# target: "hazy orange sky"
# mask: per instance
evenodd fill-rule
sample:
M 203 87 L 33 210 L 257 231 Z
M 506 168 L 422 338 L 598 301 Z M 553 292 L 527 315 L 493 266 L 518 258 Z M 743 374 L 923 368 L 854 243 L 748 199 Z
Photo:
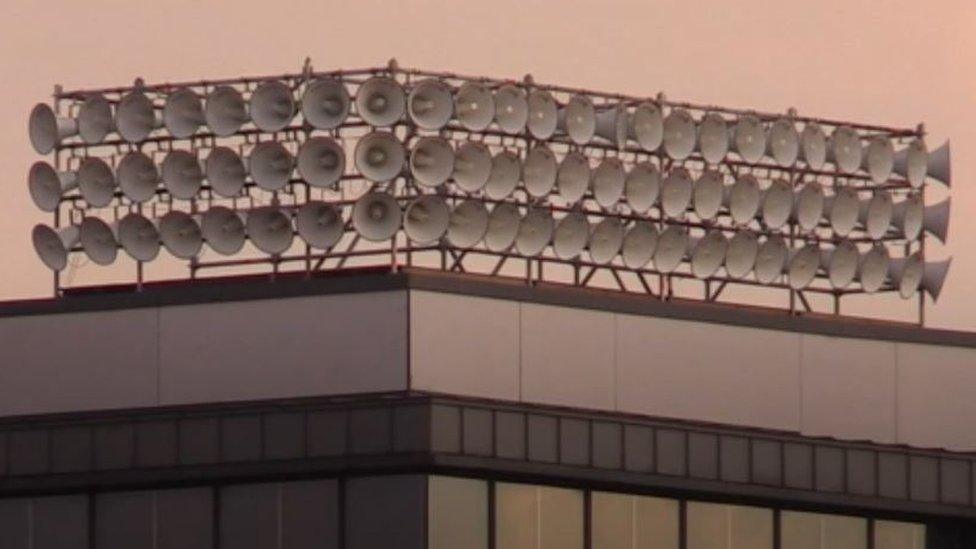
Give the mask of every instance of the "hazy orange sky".
M 538 81 L 650 96 L 662 90 L 672 99 L 773 111 L 796 107 L 802 114 L 902 126 L 925 122 L 931 148 L 951 136 L 954 156 L 953 218 L 948 246 L 930 246 L 929 258 L 956 257 L 940 302 L 928 314 L 928 325 L 976 330 L 975 284 L 976 254 L 969 231 L 976 231 L 976 193 L 970 183 L 976 167 L 971 151 L 976 147 L 976 5 L 972 0 L 885 1 L 825 0 L 799 2 L 779 0 L 602 2 L 505 0 L 475 1 L 210 1 L 6 0 L 0 10 L 0 33 L 5 81 L 0 117 L 7 131 L 0 134 L 0 158 L 7 173 L 5 199 L 0 207 L 0 248 L 4 253 L 0 299 L 50 295 L 50 276 L 30 247 L 30 227 L 50 217 L 34 208 L 26 189 L 26 172 L 36 157 L 26 137 L 26 117 L 33 103 L 49 99 L 55 82 L 70 88 L 124 85 L 139 75 L 152 82 L 296 72 L 307 55 L 318 70 L 378 65 L 395 56 L 403 66 L 517 78 L 530 71 Z M 892 306 L 888 297 L 874 296 L 851 311 L 859 313 Z M 87 266 L 74 275 L 77 283 L 98 267 Z

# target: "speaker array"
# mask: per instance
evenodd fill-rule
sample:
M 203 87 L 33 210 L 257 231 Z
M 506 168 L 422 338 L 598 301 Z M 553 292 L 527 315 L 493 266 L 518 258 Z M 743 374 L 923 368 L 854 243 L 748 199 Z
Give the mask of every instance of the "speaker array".
M 310 248 L 331 251 L 350 231 L 369 242 L 387 242 L 402 233 L 409 242 L 664 273 L 684 272 L 698 279 L 752 280 L 801 290 L 821 279 L 830 289 L 893 290 L 907 298 L 921 289 L 937 297 L 949 263 L 926 263 L 915 242 L 927 235 L 946 242 L 950 201 L 925 205 L 922 190 L 929 180 L 951 185 L 949 143 L 929 152 L 922 135 L 797 117 L 796 112 L 774 115 L 672 104 L 661 96 L 645 99 L 576 92 L 521 82 L 441 76 L 391 68 L 353 77 L 343 73 L 157 87 L 138 85 L 121 91 L 63 93 L 55 108 L 40 103 L 29 113 L 30 142 L 39 154 L 62 151 L 53 162 L 37 161 L 28 172 L 29 195 L 44 212 L 70 211 L 69 226 L 35 226 L 33 241 L 39 257 L 51 270 L 65 269 L 70 252 L 81 252 L 99 266 L 114 263 L 121 252 L 139 262 L 152 261 L 162 249 L 180 260 L 194 258 L 206 247 L 221 255 L 237 255 L 249 240 L 258 251 L 275 256 L 288 253 L 297 237 Z M 367 182 L 366 191 L 341 203 L 313 190 L 342 192 L 346 181 Z M 113 208 L 113 222 L 93 210 Z

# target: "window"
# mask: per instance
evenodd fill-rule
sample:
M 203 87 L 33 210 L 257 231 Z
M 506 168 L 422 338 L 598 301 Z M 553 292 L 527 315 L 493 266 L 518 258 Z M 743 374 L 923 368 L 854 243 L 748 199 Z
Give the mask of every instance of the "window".
M 592 523 L 591 536 L 593 549 L 679 549 L 679 504 L 677 500 L 601 492 L 593 492 L 591 499 L 591 519 Z
M 781 549 L 867 549 L 867 520 L 863 518 L 822 514 L 787 511 L 782 511 L 781 516 Z
M 874 524 L 874 549 L 925 549 L 925 528 L 924 524 L 878 520 Z
M 488 542 L 488 486 L 486 481 L 438 476 L 430 476 L 428 486 L 428 549 L 486 549 Z
M 687 549 L 773 549 L 773 514 L 772 509 L 697 502 L 688 502 L 686 510 L 687 522 Z
M 583 549 L 583 495 L 581 491 L 561 488 L 505 483 L 497 483 L 496 488 L 496 549 Z

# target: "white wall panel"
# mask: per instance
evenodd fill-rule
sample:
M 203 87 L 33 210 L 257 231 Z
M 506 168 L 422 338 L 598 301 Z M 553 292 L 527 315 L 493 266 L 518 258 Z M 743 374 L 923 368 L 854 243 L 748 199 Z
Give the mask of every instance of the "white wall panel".
M 800 424 L 799 405 L 799 335 L 791 333 L 619 314 L 617 343 L 618 375 L 618 407 L 621 411 L 779 429 L 797 430 Z
M 529 304 L 523 304 L 521 310 L 521 395 L 523 401 L 611 410 L 615 409 L 615 315 L 611 313 L 574 308 Z
M 154 309 L 125 310 L 0 318 L 0 415 L 28 414 L 113 408 L 150 406 L 156 403 L 157 356 L 156 333 L 158 312 Z
M 802 341 L 802 393 L 803 434 L 888 443 L 895 442 L 896 431 L 895 344 L 890 342 L 808 335 L 804 335 Z
M 407 386 L 406 291 L 319 296 L 167 307 L 160 311 L 160 400 L 162 404 L 174 404 L 397 390 Z
M 976 449 L 976 349 L 919 344 L 898 343 L 897 348 L 898 374 L 898 442 L 914 446 L 942 448 L 971 451 Z
M 411 339 L 411 387 L 417 389 L 479 397 L 518 400 L 519 396 L 519 302 L 418 291 L 410 291 Z

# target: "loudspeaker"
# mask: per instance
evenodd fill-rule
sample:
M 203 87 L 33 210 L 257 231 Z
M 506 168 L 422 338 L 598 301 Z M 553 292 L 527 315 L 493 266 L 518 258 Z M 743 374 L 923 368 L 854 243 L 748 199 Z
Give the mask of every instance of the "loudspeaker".
M 528 98 L 528 116 L 527 127 L 532 137 L 541 140 L 548 140 L 555 132 L 557 127 L 558 117 L 558 105 L 552 95 L 543 90 L 537 90 L 529 93 Z
M 643 213 L 650 209 L 658 200 L 661 186 L 661 175 L 657 168 L 651 163 L 647 161 L 642 161 L 633 166 L 626 176 L 624 194 L 631 208 L 638 213 Z
M 32 231 L 32 244 L 38 256 L 47 267 L 55 271 L 61 271 L 66 267 L 68 254 L 79 241 L 79 229 L 75 226 L 64 227 L 57 230 L 42 224 L 37 224 Z
M 810 243 L 797 250 L 791 250 L 789 260 L 787 266 L 787 278 L 789 286 L 794 289 L 802 289 L 807 287 L 814 279 L 820 264 L 820 249 L 816 244 Z
M 451 213 L 447 233 L 447 239 L 453 246 L 461 248 L 469 248 L 478 244 L 485 236 L 488 229 L 489 215 L 484 203 L 478 200 L 466 200 L 454 208 Z
M 403 172 L 406 154 L 403 145 L 394 134 L 385 132 L 371 132 L 358 140 L 354 153 L 354 160 L 357 170 L 367 179 L 374 182 L 383 182 L 391 180 Z
M 912 187 L 920 187 L 928 176 L 943 183 L 947 186 L 951 186 L 951 163 L 950 144 L 948 140 L 941 146 L 931 153 L 927 152 L 926 146 L 921 139 L 916 139 L 894 156 L 894 171 L 907 178 Z
M 590 228 L 586 217 L 582 212 L 575 211 L 569 213 L 559 221 L 554 231 L 552 247 L 557 257 L 566 260 L 575 258 L 583 251 L 589 242 L 590 234 Z
M 116 169 L 116 176 L 119 187 L 125 196 L 135 203 L 141 203 L 151 199 L 155 196 L 160 180 L 160 175 L 156 166 L 150 157 L 140 151 L 131 151 L 122 157 Z
M 275 206 L 266 206 L 253 209 L 247 212 L 246 217 L 245 229 L 248 237 L 259 250 L 272 255 L 279 255 L 285 252 L 291 247 L 294 237 L 294 232 L 291 219 L 288 213 Z
M 733 222 L 737 225 L 742 226 L 751 223 L 758 213 L 762 199 L 762 193 L 755 177 L 750 174 L 739 175 L 728 192 L 727 203 Z
M 436 195 L 424 195 L 410 203 L 406 209 L 403 223 L 406 234 L 412 241 L 422 244 L 434 242 L 440 239 L 448 231 L 450 216 L 450 210 L 445 201 Z
M 215 192 L 220 196 L 230 198 L 240 196 L 245 183 L 246 169 L 240 156 L 233 150 L 227 147 L 215 147 L 209 154 L 205 163 L 205 174 L 211 188 Z
M 519 227 L 521 219 L 517 207 L 511 203 L 498 203 L 492 209 L 489 216 L 487 232 L 484 238 L 486 246 L 490 251 L 501 252 L 511 248 L 519 232 Z
M 181 259 L 189 259 L 198 255 L 202 247 L 203 241 L 201 229 L 191 215 L 180 211 L 173 210 L 164 215 L 158 222 L 158 230 L 163 246 L 175 257 Z
M 596 128 L 596 116 L 594 104 L 587 97 L 580 95 L 573 95 L 565 107 L 559 108 L 557 119 L 557 129 L 568 136 L 572 142 L 582 145 L 587 143 L 594 137 Z
M 90 207 L 104 207 L 110 204 L 115 194 L 116 182 L 111 169 L 107 163 L 99 158 L 93 157 L 86 157 L 81 163 L 77 172 L 77 184 L 81 194 Z
M 309 201 L 301 206 L 295 213 L 295 226 L 300 237 L 311 247 L 321 249 L 329 249 L 340 240 L 344 233 L 345 224 L 340 209 L 332 204 L 320 201 Z
M 665 216 L 671 218 L 678 218 L 683 217 L 691 202 L 693 191 L 690 173 L 685 168 L 673 168 L 663 180 L 661 188 L 661 207 Z
M 713 220 L 718 214 L 724 200 L 725 188 L 723 174 L 714 170 L 706 169 L 694 183 L 693 190 L 693 205 L 696 215 L 702 220 Z
M 174 198 L 189 200 L 195 197 L 200 190 L 204 176 L 201 163 L 193 152 L 181 150 L 173 150 L 167 154 L 161 165 L 161 172 L 163 185 Z
M 818 124 L 809 121 L 805 126 L 800 135 L 800 155 L 808 168 L 815 170 L 820 170 L 826 162 L 827 156 L 827 139 L 825 134 Z
M 390 239 L 400 227 L 402 218 L 400 207 L 396 200 L 391 194 L 383 192 L 371 192 L 360 197 L 354 205 L 352 212 L 352 224 L 356 231 L 366 240 L 378 242 Z
M 121 219 L 118 226 L 118 239 L 124 251 L 136 261 L 145 262 L 154 260 L 158 255 L 161 246 L 159 233 L 155 225 L 146 217 L 137 213 L 130 213 Z
M 323 77 L 310 82 L 303 93 L 301 104 L 301 110 L 305 121 L 315 128 L 322 129 L 332 129 L 344 124 L 350 112 L 351 101 L 348 91 L 343 83 L 333 78 Z
M 170 134 L 177 138 L 185 138 L 194 134 L 205 121 L 202 101 L 196 92 L 188 88 L 180 88 L 167 97 L 163 111 L 163 122 Z
M 426 187 L 435 187 L 445 182 L 451 175 L 454 169 L 454 150 L 449 142 L 445 138 L 429 136 L 420 138 L 414 145 L 410 158 L 410 170 L 417 184 Z
M 655 268 L 662 273 L 668 273 L 672 272 L 678 268 L 685 256 L 688 248 L 689 236 L 687 230 L 683 227 L 675 225 L 669 225 L 658 237 L 653 257 Z
M 925 217 L 925 208 L 920 194 L 910 194 L 902 201 L 893 206 L 892 224 L 896 227 L 907 240 L 914 240 L 918 238 L 922 230 Z
M 336 140 L 330 137 L 318 136 L 307 140 L 300 147 L 297 159 L 297 168 L 299 173 L 308 184 L 314 187 L 330 187 L 339 181 L 344 174 L 346 157 L 345 152 Z
M 716 164 L 723 160 L 729 149 L 729 131 L 726 123 L 722 116 L 716 113 L 706 113 L 699 124 L 698 133 L 698 148 L 703 158 L 707 163 Z
M 768 137 L 766 153 L 781 167 L 788 167 L 794 165 L 799 155 L 800 149 L 800 137 L 792 120 L 784 118 L 780 118 L 773 123 L 770 128 Z
M 126 142 L 135 143 L 143 141 L 151 134 L 153 130 L 162 126 L 162 122 L 157 115 L 152 101 L 142 91 L 134 91 L 122 97 L 117 106 L 115 116 L 115 124 L 120 135 Z
M 761 209 L 763 222 L 769 229 L 777 229 L 781 227 L 788 221 L 794 210 L 794 196 L 792 188 L 789 182 L 783 179 L 775 179 L 763 193 Z
M 876 135 L 870 139 L 862 163 L 862 169 L 869 174 L 873 182 L 880 184 L 886 182 L 889 178 L 893 170 L 894 162 L 894 151 L 893 146 L 889 137 L 884 135 Z
M 796 195 L 793 216 L 801 229 L 805 231 L 812 231 L 817 228 L 823 216 L 825 203 L 824 194 L 821 185 L 815 181 L 811 181 L 804 184 Z
M 941 261 L 925 263 L 923 271 L 921 286 L 931 297 L 933 301 L 937 301 L 941 292 L 951 264 L 952 258 Z
M 229 86 L 218 86 L 207 95 L 204 114 L 207 125 L 214 134 L 221 137 L 229 136 L 235 133 L 248 121 L 247 106 L 240 92 Z
M 517 155 L 510 151 L 501 151 L 493 156 L 491 169 L 488 180 L 484 188 L 485 195 L 490 199 L 499 200 L 508 197 L 516 188 L 521 177 L 521 164 Z
M 481 190 L 488 182 L 492 169 L 492 154 L 486 145 L 479 142 L 467 141 L 458 148 L 454 157 L 452 177 L 457 186 L 464 191 L 471 193 Z
M 69 171 L 58 172 L 51 165 L 43 161 L 37 161 L 30 167 L 28 178 L 28 187 L 31 198 L 38 208 L 46 212 L 52 212 L 56 210 L 64 194 L 77 186 L 77 173 Z
M 249 114 L 256 127 L 263 131 L 270 132 L 280 131 L 288 126 L 296 113 L 296 105 L 292 91 L 285 83 L 278 81 L 268 81 L 261 84 L 252 92 L 249 103 Z
M 635 140 L 644 151 L 653 152 L 659 149 L 664 139 L 664 119 L 660 108 L 653 102 L 643 102 L 635 107 L 634 111 L 629 117 L 629 124 L 628 137 Z
M 595 135 L 608 141 L 614 145 L 619 150 L 626 148 L 628 133 L 628 116 L 625 108 L 621 104 L 616 106 L 603 110 L 596 114 L 596 124 Z
M 634 269 L 640 269 L 646 266 L 655 253 L 658 239 L 658 231 L 651 223 L 644 221 L 637 221 L 626 234 L 622 246 L 621 253 L 625 266 Z
M 554 221 L 548 210 L 530 206 L 525 216 L 521 220 L 518 227 L 518 231 L 515 243 L 517 251 L 523 256 L 534 256 L 540 254 L 550 242 L 554 228 Z
M 407 109 L 409 117 L 418 127 L 429 130 L 439 130 L 449 122 L 454 112 L 454 101 L 450 87 L 439 79 L 431 78 L 418 82 L 411 90 L 407 99 Z
M 33 147 L 38 154 L 44 155 L 50 152 L 64 139 L 78 133 L 78 127 L 77 120 L 67 117 L 61 117 L 56 115 L 51 107 L 40 102 L 34 106 L 29 115 L 28 130 L 30 140 Z
M 678 108 L 674 108 L 663 121 L 663 143 L 666 154 L 671 158 L 677 160 L 685 159 L 695 150 L 697 139 L 696 125 L 694 120 L 688 111 Z
M 78 133 L 85 144 L 97 144 L 105 140 L 109 133 L 115 131 L 115 124 L 110 103 L 100 94 L 89 94 L 79 108 L 77 120 Z
M 762 284 L 771 284 L 777 282 L 783 274 L 786 265 L 788 254 L 788 249 L 785 241 L 781 236 L 775 235 L 769 237 L 759 245 L 757 252 L 754 268 L 755 279 Z
M 358 115 L 368 124 L 375 127 L 390 126 L 402 118 L 405 112 L 406 100 L 403 89 L 396 81 L 390 78 L 377 76 L 366 80 L 359 88 L 356 94 L 355 104 Z
M 618 202 L 623 194 L 626 176 L 622 162 L 617 158 L 607 157 L 594 169 L 592 180 L 593 194 L 596 201 L 602 208 L 611 209 Z
M 690 247 L 690 261 L 692 274 L 697 278 L 704 279 L 714 276 L 725 261 L 728 248 L 728 242 L 721 230 L 710 230 L 703 237 L 692 239 Z
M 766 131 L 760 119 L 753 115 L 744 115 L 739 117 L 733 130 L 732 147 L 745 162 L 754 163 L 762 159 L 766 152 L 767 146 L 767 138 Z
M 828 155 L 828 160 L 835 164 L 838 170 L 845 173 L 852 173 L 856 171 L 861 167 L 863 151 L 860 138 L 856 131 L 847 126 L 839 126 L 834 129 L 831 135 L 829 142 Z
M 884 245 L 879 244 L 875 244 L 872 248 L 861 256 L 858 261 L 857 278 L 860 280 L 862 289 L 868 293 L 875 293 L 883 286 L 888 276 L 890 259 L 887 249 Z
M 876 240 L 881 239 L 887 232 L 893 218 L 893 205 L 891 195 L 888 191 L 878 190 L 873 193 L 871 198 L 860 203 L 859 222 L 864 228 L 869 237 Z
M 246 237 L 245 225 L 240 215 L 236 212 L 228 208 L 220 206 L 212 206 L 203 213 L 200 224 L 202 236 L 211 249 L 222 255 L 232 255 L 238 252 L 243 248 Z
M 568 204 L 575 204 L 585 195 L 590 186 L 592 174 L 587 157 L 577 151 L 570 151 L 564 157 L 557 170 L 557 188 L 560 195 Z
M 495 121 L 502 131 L 509 134 L 518 134 L 524 132 L 529 116 L 529 108 L 525 92 L 519 87 L 512 85 L 503 85 L 494 92 L 495 115 Z
M 84 253 L 93 263 L 104 266 L 112 264 L 116 259 L 119 245 L 117 239 L 117 224 L 110 225 L 97 217 L 84 217 L 79 226 L 79 239 Z
M 624 227 L 618 219 L 611 217 L 606 217 L 599 223 L 595 227 L 590 237 L 589 246 L 589 254 L 592 261 L 598 264 L 606 264 L 611 262 L 619 253 L 625 236 Z
M 821 265 L 828 275 L 831 286 L 837 289 L 843 289 L 850 285 L 858 274 L 861 259 L 857 246 L 848 240 L 842 240 L 836 244 L 834 248 L 821 251 Z
M 830 224 L 835 234 L 842 237 L 846 236 L 853 230 L 857 223 L 860 210 L 860 200 L 856 191 L 848 187 L 843 187 L 835 190 L 834 195 L 825 199 L 825 208 L 828 213 Z
M 729 240 L 725 258 L 725 270 L 730 277 L 737 279 L 743 279 L 752 271 L 755 266 L 759 249 L 759 242 L 754 232 L 741 230 L 735 233 Z
M 552 190 L 556 182 L 557 164 L 554 153 L 546 145 L 536 145 L 527 153 L 522 171 L 523 180 L 526 191 L 533 197 L 542 197 L 548 195 Z
M 923 229 L 934 236 L 944 244 L 947 240 L 950 215 L 951 198 L 947 198 L 936 204 L 924 207 L 923 224 Z
M 466 82 L 456 91 L 454 108 L 455 116 L 462 125 L 470 131 L 483 131 L 490 125 L 495 116 L 495 106 L 491 91 L 484 85 L 472 82 Z

